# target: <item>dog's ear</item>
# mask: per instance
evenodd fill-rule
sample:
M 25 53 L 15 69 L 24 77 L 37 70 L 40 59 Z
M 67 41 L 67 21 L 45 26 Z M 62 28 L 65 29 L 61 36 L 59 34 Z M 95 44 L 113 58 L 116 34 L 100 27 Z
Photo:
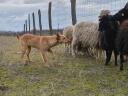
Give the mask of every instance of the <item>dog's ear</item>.
M 18 35 L 16 36 L 19 41 L 20 37 L 20 36 Z
M 57 36 L 57 40 L 61 39 L 60 38 L 60 34 L 58 33 L 55 35 Z
M 63 35 L 62 32 L 57 33 L 60 35 Z

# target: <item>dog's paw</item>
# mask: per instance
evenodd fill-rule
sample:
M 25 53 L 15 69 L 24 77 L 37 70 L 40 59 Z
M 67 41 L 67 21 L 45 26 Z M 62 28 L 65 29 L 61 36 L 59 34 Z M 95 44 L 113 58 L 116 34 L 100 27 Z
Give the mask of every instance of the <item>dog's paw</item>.
M 27 65 L 31 63 L 32 61 L 25 60 L 23 63 L 25 65 Z
M 55 60 L 55 57 L 53 57 L 52 60 Z
M 44 67 L 50 67 L 50 65 L 48 64 L 44 64 Z

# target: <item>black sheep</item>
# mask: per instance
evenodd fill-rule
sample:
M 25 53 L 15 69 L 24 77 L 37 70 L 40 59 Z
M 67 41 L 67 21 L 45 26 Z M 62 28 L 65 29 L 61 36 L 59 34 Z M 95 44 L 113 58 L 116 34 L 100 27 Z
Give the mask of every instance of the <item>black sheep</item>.
M 128 19 L 128 4 L 126 8 L 126 6 L 114 15 L 113 16 L 118 22 L 119 20 L 120 25 L 124 20 Z
M 112 15 L 108 15 L 100 17 L 99 21 L 99 25 L 100 37 L 100 44 L 101 48 L 105 50 L 106 52 L 106 60 L 105 65 L 109 65 L 108 64 L 111 58 L 112 53 L 114 50 L 115 60 L 115 65 L 117 65 L 117 53 L 115 45 L 115 42 L 118 29 L 118 23 Z
M 112 51 L 114 51 L 115 55 L 115 65 L 117 65 L 117 54 L 119 50 L 117 50 L 116 45 L 116 43 L 117 34 L 120 24 L 127 19 L 128 19 L 128 8 L 125 7 L 122 9 L 114 15 L 107 15 L 100 17 L 99 22 L 100 39 L 101 48 L 105 50 L 106 52 L 106 61 L 105 63 L 107 66 L 111 58 Z M 121 64 L 120 70 L 124 69 L 123 68 L 123 64 Z M 120 55 L 122 61 L 120 62 L 123 62 L 123 55 Z M 119 45 L 121 44 L 117 44 L 117 46 Z M 120 36 L 119 33 L 118 36 Z M 119 40 L 117 40 L 117 41 L 121 41 Z M 125 46 L 127 46 L 126 43 Z M 118 49 L 120 49 L 119 47 Z
M 123 70 L 123 55 L 128 55 L 128 20 L 126 20 L 120 25 L 118 33 L 116 40 L 116 47 L 120 55 L 120 70 Z

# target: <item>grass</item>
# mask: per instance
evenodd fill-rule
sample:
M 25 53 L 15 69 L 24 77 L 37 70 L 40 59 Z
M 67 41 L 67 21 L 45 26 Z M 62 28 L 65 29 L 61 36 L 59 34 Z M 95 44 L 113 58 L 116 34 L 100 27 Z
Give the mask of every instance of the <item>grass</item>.
M 48 68 L 43 66 L 42 60 L 40 55 L 37 50 L 33 49 L 31 54 L 30 55 L 32 61 L 31 64 L 30 64 L 26 66 L 22 63 L 20 58 L 20 54 L 16 54 L 19 50 L 20 49 L 19 44 L 15 37 L 8 37 L 0 36 L 0 96 L 128 96 L 128 66 L 126 63 L 125 66 L 125 70 L 121 72 L 119 71 L 119 67 L 114 67 L 113 60 L 109 66 L 103 66 L 105 65 L 98 62 L 97 64 L 95 59 L 90 57 L 80 56 L 74 58 L 70 56 L 65 56 L 63 52 L 63 45 L 58 46 L 54 48 L 53 49 L 53 50 L 55 54 L 55 60 L 52 55 L 48 54 L 49 62 L 52 65 Z

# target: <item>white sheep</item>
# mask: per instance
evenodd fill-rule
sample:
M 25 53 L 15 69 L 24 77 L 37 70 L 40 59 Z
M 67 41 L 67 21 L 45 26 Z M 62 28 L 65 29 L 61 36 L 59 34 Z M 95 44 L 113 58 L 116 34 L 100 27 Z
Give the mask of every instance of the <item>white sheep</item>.
M 69 53 L 70 55 L 71 51 L 71 44 L 73 36 L 72 38 L 73 28 L 73 26 L 68 26 L 66 27 L 65 27 L 63 31 L 63 35 L 69 39 L 70 41 L 71 42 L 65 43 L 65 53 Z
M 72 54 L 74 57 L 79 49 L 79 46 L 81 46 L 81 47 L 86 49 L 87 51 L 89 50 L 90 52 L 90 48 L 92 50 L 96 50 L 94 49 L 99 47 L 99 34 L 98 27 L 99 29 L 98 25 L 99 27 L 98 23 L 91 22 L 87 21 L 89 22 L 81 22 L 75 25 L 73 29 L 73 33 L 72 48 Z

